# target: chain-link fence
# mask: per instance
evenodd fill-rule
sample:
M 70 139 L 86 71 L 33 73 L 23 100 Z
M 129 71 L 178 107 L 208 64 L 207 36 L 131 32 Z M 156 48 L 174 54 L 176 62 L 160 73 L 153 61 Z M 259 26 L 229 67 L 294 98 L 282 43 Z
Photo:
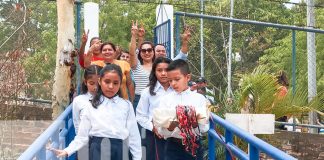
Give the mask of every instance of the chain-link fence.
M 1 22 L 2 20 L 1 27 L 2 29 L 0 33 L 1 37 L 0 68 L 1 73 L 0 80 L 0 97 L 1 104 L 5 104 L 4 102 L 21 99 L 21 98 L 36 99 L 50 100 L 54 73 L 56 46 L 56 36 L 54 31 L 57 27 L 56 20 L 56 4 L 49 2 L 41 2 L 30 0 L 32 1 L 6 1 L 0 2 Z M 52 19 L 49 22 L 48 19 Z
M 301 106 L 306 105 L 321 112 L 324 108 L 322 103 L 323 95 L 323 72 L 319 70 L 323 60 L 316 60 L 315 57 L 323 57 L 323 48 L 317 44 L 316 49 L 316 55 L 309 55 L 307 51 L 306 35 L 306 31 L 316 32 L 316 42 L 321 43 L 324 37 L 323 30 L 307 30 L 306 28 L 272 23 L 265 23 L 254 21 L 235 19 L 233 26 L 232 62 L 231 79 L 232 93 L 242 92 L 241 84 L 243 79 L 252 74 L 255 69 L 260 68 L 275 79 L 280 71 L 286 71 L 289 80 L 287 86 L 289 91 L 293 92 L 299 99 L 294 101 L 292 105 L 296 105 L 297 101 L 307 101 L 307 90 L 310 91 L 310 88 L 317 88 L 317 106 L 303 102 L 297 103 Z M 189 61 L 194 80 L 201 76 L 201 66 L 204 66 L 204 76 L 208 82 L 208 87 L 214 89 L 215 99 L 223 104 L 228 100 L 227 94 L 228 74 L 228 64 L 229 46 L 228 42 L 229 36 L 229 23 L 230 19 L 222 17 L 178 12 L 176 15 L 176 24 L 175 28 L 181 30 L 185 27 L 191 27 L 191 32 L 192 36 L 190 42 Z M 201 16 L 203 19 L 203 54 L 204 56 L 203 65 L 201 65 L 201 29 L 200 31 Z M 266 86 L 261 82 L 259 88 Z M 176 33 L 175 39 L 181 36 Z M 312 61 L 306 56 L 308 55 L 313 59 Z M 314 44 L 315 41 L 308 41 Z M 309 76 L 314 78 L 309 80 Z M 238 95 L 233 95 L 234 99 Z M 305 75 L 309 74 L 308 79 Z
M 41 120 L 51 120 L 51 115 L 52 111 L 50 107 L 53 80 L 55 64 L 56 48 L 56 30 L 57 26 L 56 9 L 56 3 L 48 1 L 28 0 L 29 1 L 18 0 L 16 1 L 0 1 L 0 95 L 0 159 L 16 159 L 47 127 L 51 122 L 38 121 Z M 36 121 L 28 121 L 26 120 L 38 120 Z

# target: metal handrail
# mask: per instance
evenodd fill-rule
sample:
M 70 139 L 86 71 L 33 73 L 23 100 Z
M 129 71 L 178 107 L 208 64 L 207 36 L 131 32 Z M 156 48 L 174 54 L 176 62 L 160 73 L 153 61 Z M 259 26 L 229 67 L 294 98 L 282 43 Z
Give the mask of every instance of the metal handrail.
M 211 114 L 210 129 L 208 133 L 209 142 L 208 140 L 209 152 L 209 159 L 216 159 L 215 150 L 215 140 L 219 142 L 223 145 L 226 145 L 226 148 L 230 150 L 236 156 L 241 159 L 247 159 L 245 160 L 251 159 L 249 160 L 259 159 L 259 155 L 260 151 L 270 156 L 275 159 L 282 160 L 295 160 L 297 159 L 280 150 L 258 138 L 252 135 L 236 126 L 229 122 L 212 113 Z M 233 138 L 234 134 L 249 144 L 249 153 L 246 153 L 233 144 Z M 225 129 L 225 139 L 222 135 L 217 134 L 214 128 L 216 124 L 219 125 Z M 226 153 L 226 159 L 229 160 L 231 159 L 231 154 L 227 149 Z
M 18 159 L 19 160 L 29 160 L 34 158 L 35 157 L 38 159 L 52 159 L 56 160 L 57 158 L 52 152 L 46 151 L 46 146 L 50 140 L 51 142 L 51 147 L 55 147 L 56 148 L 60 146 L 61 144 L 66 145 L 64 142 L 69 135 L 74 128 L 72 122 L 71 124 L 72 116 L 72 105 L 69 105 L 61 115 L 38 137 Z
M 324 30 L 320 29 L 316 29 L 309 27 L 304 27 L 294 26 L 282 24 L 273 23 L 267 22 L 263 22 L 251 20 L 241 19 L 232 18 L 219 16 L 206 15 L 200 14 L 191 13 L 181 12 L 175 12 L 174 15 L 184 16 L 189 17 L 200 18 L 217 20 L 235 23 L 244 24 L 256 25 L 260 26 L 277 28 L 282 29 L 287 29 L 292 30 L 309 32 L 318 33 L 324 33 Z
M 274 123 L 279 124 L 293 126 L 297 126 L 309 128 L 313 128 L 324 129 L 324 125 L 317 125 L 303 124 L 292 123 L 282 122 L 277 121 Z

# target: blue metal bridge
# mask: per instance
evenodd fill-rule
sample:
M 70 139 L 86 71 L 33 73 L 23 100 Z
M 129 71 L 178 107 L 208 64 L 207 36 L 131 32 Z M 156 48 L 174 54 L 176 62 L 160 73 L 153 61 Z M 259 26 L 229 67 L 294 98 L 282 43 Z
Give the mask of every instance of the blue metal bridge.
M 220 117 L 212 113 L 210 120 L 210 129 L 208 132 L 208 160 L 216 160 L 216 154 L 215 149 L 220 146 L 215 146 L 216 142 L 221 145 L 226 146 L 226 160 L 230 160 L 235 157 L 239 159 L 248 160 L 256 160 L 260 159 L 260 152 L 261 152 L 277 160 L 295 160 L 295 158 L 278 149 L 258 138 L 237 127 L 226 121 Z M 33 143 L 18 159 L 21 160 L 29 160 L 33 159 L 46 160 L 50 159 L 54 160 L 58 159 L 52 151 L 46 150 L 46 146 L 50 143 L 51 147 L 56 148 L 63 148 L 69 144 L 73 139 L 75 135 L 72 118 L 72 107 L 70 104 L 66 109 Z M 237 136 L 249 144 L 249 149 L 248 153 L 245 152 L 233 143 L 233 136 Z M 217 125 L 225 129 L 225 135 L 221 135 L 216 132 L 215 127 Z M 72 160 L 76 159 L 75 155 L 65 158 L 68 160 Z

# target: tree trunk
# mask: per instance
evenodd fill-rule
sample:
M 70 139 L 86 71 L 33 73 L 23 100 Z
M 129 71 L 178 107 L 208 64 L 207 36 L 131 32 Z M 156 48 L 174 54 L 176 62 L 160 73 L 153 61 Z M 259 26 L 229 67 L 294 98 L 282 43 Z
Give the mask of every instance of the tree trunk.
M 54 81 L 52 96 L 53 119 L 60 115 L 69 102 L 69 94 L 71 82 L 70 74 L 70 67 L 62 63 L 62 58 L 63 50 L 68 51 L 72 48 L 70 44 L 69 39 L 74 41 L 74 36 L 75 32 L 74 27 L 74 4 L 72 0 L 57 0 L 58 29 L 57 49 L 56 60 L 56 65 Z M 70 52 L 65 52 L 65 59 L 69 59 Z M 64 55 L 63 58 L 64 60 Z

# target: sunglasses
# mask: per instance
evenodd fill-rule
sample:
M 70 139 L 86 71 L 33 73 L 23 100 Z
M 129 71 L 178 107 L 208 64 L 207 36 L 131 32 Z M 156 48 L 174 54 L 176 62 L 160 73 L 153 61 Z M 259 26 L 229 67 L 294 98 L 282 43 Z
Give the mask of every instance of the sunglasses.
M 142 53 L 151 52 L 154 50 L 151 48 L 147 48 L 149 49 L 142 49 L 140 50 Z

